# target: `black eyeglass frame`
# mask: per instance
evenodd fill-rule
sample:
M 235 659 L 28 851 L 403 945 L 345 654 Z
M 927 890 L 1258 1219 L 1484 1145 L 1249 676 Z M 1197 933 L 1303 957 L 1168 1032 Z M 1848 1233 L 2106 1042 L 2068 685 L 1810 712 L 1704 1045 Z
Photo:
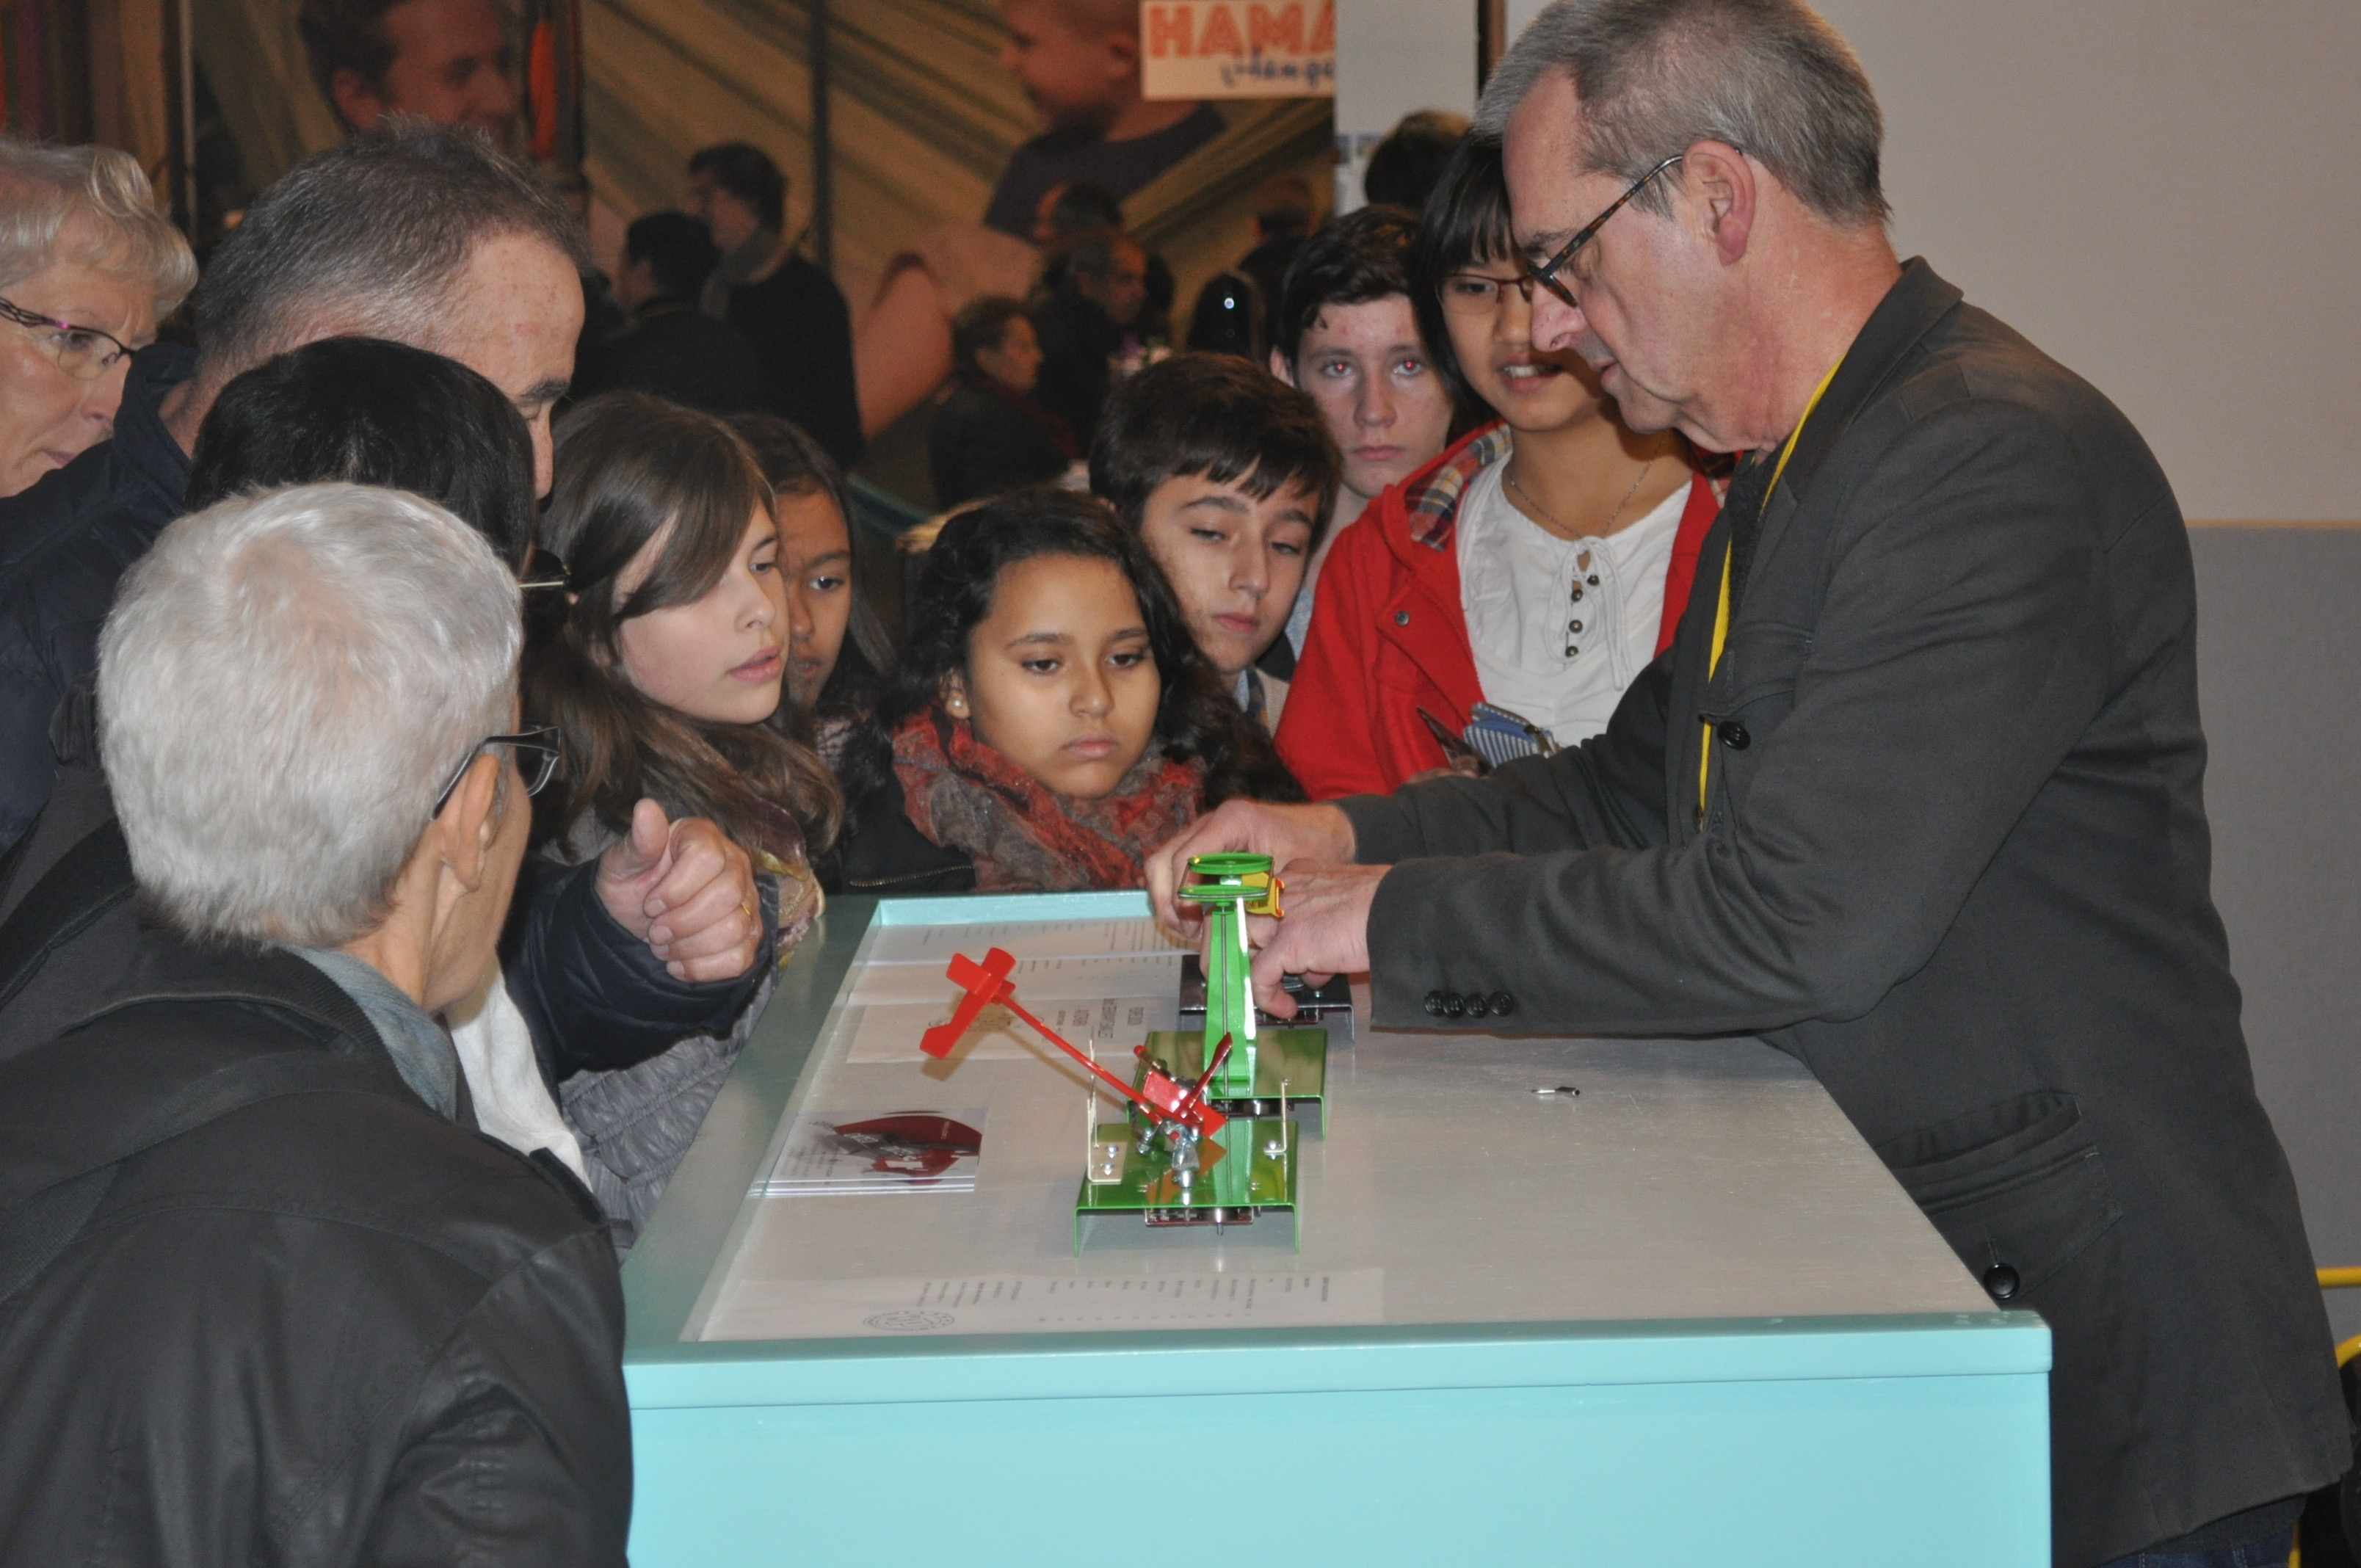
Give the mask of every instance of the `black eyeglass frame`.
M 472 747 L 436 797 L 429 819 L 438 818 L 476 759 L 490 747 L 506 744 L 515 751 L 527 796 L 537 795 L 553 778 L 562 756 L 560 731 L 555 726 L 534 726 L 518 732 L 488 736 Z M 531 772 L 526 771 L 525 759 L 529 752 L 534 760 Z
M 1597 236 L 1609 219 L 1665 170 L 1684 160 L 1686 152 L 1664 159 L 1631 184 L 1619 197 L 1579 230 L 1546 262 L 1527 267 L 1532 280 L 1570 308 L 1581 309 L 1570 290 L 1558 279 L 1558 273 L 1570 263 L 1582 247 Z
M 570 589 L 570 571 L 563 559 L 537 542 L 530 546 L 522 575 L 518 584 L 521 592 L 527 592 Z
M 137 352 L 131 346 L 105 330 L 60 319 L 45 317 L 18 306 L 0 297 L 0 317 L 27 328 L 90 334 L 113 345 L 115 352 L 99 362 L 89 375 L 77 375 L 60 361 L 59 369 L 76 379 L 94 380 L 110 371 L 116 363 Z
M 1445 313 L 1477 317 L 1498 311 L 1503 298 L 1496 291 L 1512 288 L 1519 291 L 1524 302 L 1530 306 L 1533 290 L 1539 280 L 1528 268 L 1510 279 L 1500 279 L 1483 274 L 1461 270 L 1444 274 L 1435 283 L 1436 296 Z M 1454 281 L 1462 280 L 1493 285 L 1496 293 L 1489 306 L 1484 311 L 1455 312 L 1451 302 L 1453 298 L 1447 291 Z

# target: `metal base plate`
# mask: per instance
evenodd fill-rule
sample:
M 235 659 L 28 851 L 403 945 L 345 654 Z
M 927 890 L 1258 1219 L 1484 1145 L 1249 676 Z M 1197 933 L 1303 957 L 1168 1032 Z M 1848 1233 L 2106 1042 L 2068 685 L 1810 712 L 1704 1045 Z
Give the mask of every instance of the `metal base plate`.
M 1297 1201 L 1298 1143 L 1307 1124 L 1325 1135 L 1325 1029 L 1263 1030 L 1257 1040 L 1254 1096 L 1213 1098 L 1232 1120 L 1179 1165 L 1159 1134 L 1144 1154 L 1140 1148 L 1141 1125 L 1128 1120 L 1096 1124 L 1075 1210 L 1075 1252 L 1082 1251 L 1084 1220 L 1095 1213 L 1137 1212 L 1151 1226 L 1246 1224 L 1266 1211 L 1287 1210 L 1300 1250 L 1301 1219 Z M 1146 1042 L 1149 1056 L 1182 1084 L 1193 1081 L 1202 1071 L 1206 1044 L 1202 1031 L 1151 1032 Z
M 1137 1212 L 1150 1225 L 1245 1224 L 1263 1212 L 1287 1210 L 1296 1226 L 1295 1240 L 1300 1249 L 1300 1219 L 1296 1215 L 1298 1144 L 1303 1129 L 1293 1118 L 1234 1118 L 1213 1137 L 1198 1141 L 1191 1157 L 1177 1164 L 1160 1136 L 1142 1154 L 1137 1131 L 1128 1121 L 1100 1124 L 1094 1130 L 1090 1163 L 1075 1205 L 1075 1252 L 1082 1251 L 1083 1223 L 1091 1214 Z

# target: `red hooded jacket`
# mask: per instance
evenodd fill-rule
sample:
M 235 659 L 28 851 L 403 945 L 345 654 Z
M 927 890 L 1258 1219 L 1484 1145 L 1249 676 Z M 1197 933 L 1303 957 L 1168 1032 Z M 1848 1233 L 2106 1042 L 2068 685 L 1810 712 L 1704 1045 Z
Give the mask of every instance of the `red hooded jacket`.
M 1380 497 L 1336 539 L 1317 579 L 1315 608 L 1274 740 L 1281 756 L 1313 800 L 1393 790 L 1415 773 L 1444 765 L 1447 759 L 1417 714 L 1422 706 L 1455 731 L 1483 696 L 1465 624 L 1455 549 L 1455 518 L 1460 498 L 1477 473 L 1509 452 L 1509 431 L 1498 423 L 1476 431 Z M 1667 569 L 1658 652 L 1670 645 L 1690 591 L 1700 546 L 1719 510 L 1719 498 L 1708 478 L 1695 477 Z

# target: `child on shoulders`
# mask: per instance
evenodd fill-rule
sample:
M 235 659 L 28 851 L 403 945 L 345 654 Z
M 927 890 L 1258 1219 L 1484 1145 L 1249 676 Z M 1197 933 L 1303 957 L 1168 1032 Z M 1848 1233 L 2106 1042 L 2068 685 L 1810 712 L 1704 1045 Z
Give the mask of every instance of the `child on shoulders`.
M 1239 706 L 1268 732 L 1279 723 L 1292 671 L 1291 648 L 1281 640 L 1310 559 L 1326 532 L 1336 501 L 1342 461 L 1313 400 L 1242 358 L 1192 352 L 1174 356 L 1141 371 L 1110 399 L 1091 453 L 1091 487 L 1139 538 L 1170 582 L 1194 642 Z
M 847 753 L 845 776 L 856 824 L 846 863 L 889 872 L 862 840 L 906 834 L 933 850 L 932 865 L 909 868 L 927 886 L 1041 891 L 1139 887 L 1144 855 L 1217 803 L 1235 795 L 1301 799 L 1265 737 L 1221 691 L 1153 559 L 1102 501 L 1063 490 L 1023 490 L 950 518 L 924 559 L 909 591 L 905 646 L 871 728 Z M 847 885 L 893 885 L 882 875 Z

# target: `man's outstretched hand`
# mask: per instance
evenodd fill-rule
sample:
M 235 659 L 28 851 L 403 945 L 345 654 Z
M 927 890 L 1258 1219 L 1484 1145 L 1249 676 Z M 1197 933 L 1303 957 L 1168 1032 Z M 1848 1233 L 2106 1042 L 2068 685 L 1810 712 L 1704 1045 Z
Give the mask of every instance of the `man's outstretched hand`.
M 675 979 L 697 983 L 732 979 L 745 973 L 759 953 L 763 932 L 750 857 L 711 821 L 697 817 L 671 822 L 657 802 L 642 798 L 634 809 L 630 833 L 601 854 L 597 875 L 598 894 L 609 915 L 631 934 L 646 942 Z
M 1268 855 L 1282 876 L 1294 861 L 1349 861 L 1354 858 L 1355 836 L 1349 820 L 1341 810 L 1330 806 L 1277 805 L 1233 799 L 1148 855 L 1145 863 L 1151 906 L 1159 926 L 1177 940 L 1188 940 L 1197 936 L 1199 917 L 1193 909 L 1184 909 L 1174 896 L 1191 857 L 1219 852 L 1240 851 Z
M 1334 806 L 1272 805 L 1240 800 L 1226 803 L 1148 857 L 1146 868 L 1153 911 L 1160 927 L 1178 940 L 1202 939 L 1202 917 L 1173 896 L 1191 856 L 1237 850 L 1268 855 L 1286 885 L 1280 901 L 1286 919 L 1249 918 L 1249 939 L 1268 944 L 1255 958 L 1252 972 L 1257 1004 L 1276 1016 L 1293 1016 L 1294 1003 L 1279 986 L 1282 972 L 1303 973 L 1316 984 L 1336 972 L 1358 973 L 1367 969 L 1367 917 L 1378 883 L 1388 868 L 1352 865 L 1356 838 L 1349 819 Z
M 1378 884 L 1391 867 L 1297 861 L 1284 872 L 1283 917 L 1248 916 L 1248 940 L 1255 948 L 1250 973 L 1257 1007 L 1277 1017 L 1293 1017 L 1296 1003 L 1281 987 L 1282 974 L 1300 973 L 1316 988 L 1336 973 L 1358 974 L 1369 969 L 1367 932 L 1370 912 Z

